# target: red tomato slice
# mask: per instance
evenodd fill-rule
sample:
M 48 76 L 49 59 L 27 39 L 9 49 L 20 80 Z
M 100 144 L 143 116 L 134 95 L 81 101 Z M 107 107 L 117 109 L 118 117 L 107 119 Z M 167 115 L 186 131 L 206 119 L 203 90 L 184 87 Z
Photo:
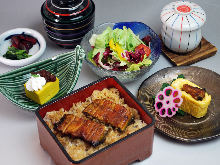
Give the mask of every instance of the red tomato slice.
M 149 47 L 143 44 L 138 45 L 135 49 L 135 52 L 137 50 L 144 49 L 145 53 L 147 57 L 150 55 L 151 51 Z

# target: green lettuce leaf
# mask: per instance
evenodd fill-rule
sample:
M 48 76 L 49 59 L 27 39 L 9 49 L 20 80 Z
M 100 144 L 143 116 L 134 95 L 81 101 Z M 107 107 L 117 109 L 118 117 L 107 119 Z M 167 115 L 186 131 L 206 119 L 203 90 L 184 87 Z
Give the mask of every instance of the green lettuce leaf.
M 95 44 L 95 48 L 101 48 L 105 49 L 108 44 L 110 40 L 110 36 L 112 35 L 111 32 L 112 34 L 112 29 L 109 27 L 107 27 L 106 30 L 104 30 L 102 34 L 98 35 L 96 38 Z
M 88 59 L 92 59 L 93 57 L 93 50 L 92 50 L 88 52 Z
M 126 28 L 124 25 L 123 29 L 124 30 L 120 29 L 117 28 L 112 31 L 111 37 L 113 38 L 114 42 L 114 43 L 118 43 L 122 48 L 128 51 L 134 51 L 137 46 L 141 44 L 144 44 L 142 40 L 140 40 L 138 36 L 136 36 L 130 28 Z
M 127 47 L 126 47 L 128 51 L 135 51 L 135 49 L 138 45 L 143 44 L 144 44 L 142 40 L 139 39 L 139 36 L 136 36 L 130 28 L 127 30 L 127 37 L 128 35 L 127 43 Z
M 137 64 L 131 64 L 126 71 L 134 71 L 141 70 L 139 69 L 143 66 L 148 66 L 152 64 L 152 61 L 150 59 L 146 58 L 143 60 L 143 61 Z

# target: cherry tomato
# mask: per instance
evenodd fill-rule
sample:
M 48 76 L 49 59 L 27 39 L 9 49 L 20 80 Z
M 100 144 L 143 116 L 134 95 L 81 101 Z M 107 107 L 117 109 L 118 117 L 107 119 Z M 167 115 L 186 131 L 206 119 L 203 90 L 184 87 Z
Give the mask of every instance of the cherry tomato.
M 135 52 L 137 50 L 144 49 L 144 51 L 147 57 L 150 55 L 151 51 L 149 47 L 143 44 L 138 45 L 135 49 Z

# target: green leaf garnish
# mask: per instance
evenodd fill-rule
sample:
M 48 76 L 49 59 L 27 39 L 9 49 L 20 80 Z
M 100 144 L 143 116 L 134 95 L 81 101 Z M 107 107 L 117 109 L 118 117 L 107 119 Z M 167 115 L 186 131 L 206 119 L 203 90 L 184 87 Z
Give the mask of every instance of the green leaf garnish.
M 14 60 L 19 60 L 27 58 L 31 56 L 32 55 L 28 55 L 26 52 L 26 50 L 21 50 L 14 47 L 9 47 L 7 52 L 5 52 L 7 53 L 3 55 L 4 58 Z
M 184 116 L 185 114 L 185 112 L 180 109 L 178 109 L 177 114 L 181 116 Z
M 163 89 L 171 85 L 168 83 L 163 83 L 161 88 L 160 89 L 162 92 L 163 90 Z
M 180 76 L 179 74 L 177 78 L 181 78 L 185 79 L 184 75 L 182 74 L 180 74 Z
M 156 96 L 152 96 L 152 99 L 155 100 Z
M 40 77 L 40 75 L 36 74 L 31 74 L 31 76 L 37 78 L 35 77 Z
M 177 79 L 180 78 L 186 79 L 185 78 L 183 74 L 181 74 L 177 76 Z M 171 85 L 176 79 L 173 79 L 170 84 Z

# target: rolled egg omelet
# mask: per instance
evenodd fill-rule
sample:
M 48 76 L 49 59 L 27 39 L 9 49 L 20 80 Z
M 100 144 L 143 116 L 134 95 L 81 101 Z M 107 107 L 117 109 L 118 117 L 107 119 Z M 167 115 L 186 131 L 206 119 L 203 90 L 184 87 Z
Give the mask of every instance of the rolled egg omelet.
M 183 101 L 180 107 L 180 109 L 187 113 L 188 113 L 197 118 L 200 118 L 206 115 L 208 107 L 211 101 L 211 95 L 210 95 L 206 92 L 205 91 L 204 98 L 199 98 L 201 99 L 197 100 L 190 94 L 183 90 L 184 83 L 192 87 L 196 87 L 202 89 L 202 88 L 186 79 L 180 78 L 179 78 L 172 82 L 171 86 L 175 89 L 177 89 L 181 90 L 182 94 L 182 97 Z

